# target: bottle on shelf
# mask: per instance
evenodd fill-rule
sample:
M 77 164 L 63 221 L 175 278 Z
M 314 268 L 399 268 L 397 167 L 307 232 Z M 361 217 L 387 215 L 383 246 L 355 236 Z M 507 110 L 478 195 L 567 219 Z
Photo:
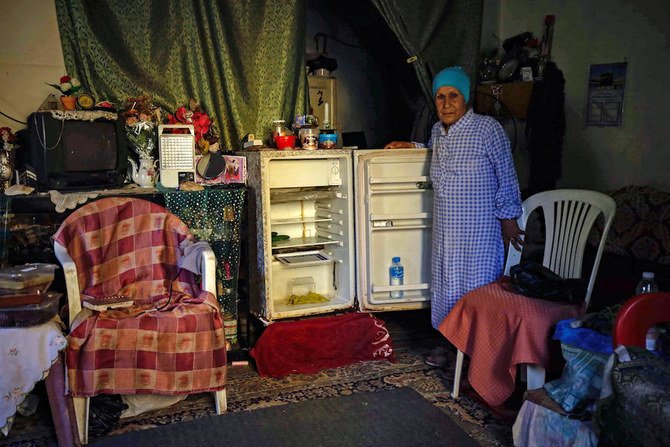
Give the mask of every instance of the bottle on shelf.
M 636 294 L 651 293 L 657 292 L 658 288 L 655 282 L 655 276 L 653 272 L 643 272 L 642 277 L 638 284 L 636 288 Z
M 389 269 L 390 281 L 390 286 L 398 286 L 404 284 L 404 268 L 401 263 L 401 257 L 392 257 L 392 263 Z M 394 290 L 390 292 L 391 298 L 403 298 L 405 292 L 401 290 Z
M 643 272 L 642 277 L 636 288 L 636 295 L 648 293 L 653 293 L 658 291 L 658 288 L 655 282 L 655 276 L 653 272 Z M 659 330 L 653 326 L 647 331 L 646 342 L 646 349 L 654 352 L 657 348 L 657 344 L 659 336 Z

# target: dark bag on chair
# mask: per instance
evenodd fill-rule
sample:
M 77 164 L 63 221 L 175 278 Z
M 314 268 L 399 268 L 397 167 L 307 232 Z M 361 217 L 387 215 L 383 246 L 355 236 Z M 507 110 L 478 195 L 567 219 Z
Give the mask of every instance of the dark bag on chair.
M 564 279 L 548 268 L 539 263 L 532 261 L 525 261 L 510 268 L 511 283 L 516 291 L 521 294 L 531 297 L 559 302 L 565 302 L 573 304 L 579 304 L 583 302 L 586 292 L 586 286 L 584 281 L 580 279 Z

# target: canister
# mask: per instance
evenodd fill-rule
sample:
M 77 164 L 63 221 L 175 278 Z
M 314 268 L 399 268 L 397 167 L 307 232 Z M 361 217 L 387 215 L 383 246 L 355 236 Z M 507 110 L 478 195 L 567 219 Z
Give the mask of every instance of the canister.
M 325 131 L 323 129 L 319 135 L 319 148 L 324 149 L 333 149 L 337 147 L 337 133 L 333 131 Z
M 319 131 L 315 128 L 305 127 L 300 129 L 299 133 L 299 137 L 301 142 L 302 148 L 308 150 L 314 150 L 318 148 L 318 141 Z

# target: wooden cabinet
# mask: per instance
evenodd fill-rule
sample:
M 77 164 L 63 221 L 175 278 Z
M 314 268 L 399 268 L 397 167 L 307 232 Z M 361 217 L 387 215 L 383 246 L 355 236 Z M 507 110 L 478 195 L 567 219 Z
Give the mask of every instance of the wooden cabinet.
M 509 112 L 514 118 L 523 119 L 527 118 L 527 111 L 530 101 L 534 82 L 512 82 L 510 83 L 484 84 L 478 84 L 476 87 L 476 93 L 473 99 L 474 109 L 477 113 L 489 115 L 493 115 L 496 113 L 495 104 L 497 99 L 503 104 L 501 113 L 506 113 L 505 108 L 507 108 Z

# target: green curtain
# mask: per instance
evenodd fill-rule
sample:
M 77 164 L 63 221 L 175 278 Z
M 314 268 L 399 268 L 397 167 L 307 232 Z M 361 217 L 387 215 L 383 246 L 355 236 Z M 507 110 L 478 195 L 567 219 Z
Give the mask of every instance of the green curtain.
M 448 66 L 459 65 L 471 76 L 474 83 L 478 63 L 483 7 L 483 0 L 372 0 L 402 45 L 409 58 L 414 59 L 413 63 L 420 84 L 428 103 L 434 108 L 432 93 L 432 78 L 440 70 Z
M 248 132 L 266 138 L 272 119 L 281 118 L 291 122 L 294 115 L 304 113 L 307 94 L 305 63 L 305 38 L 306 0 L 243 1 L 237 0 L 108 0 L 104 1 L 76 0 L 55 0 L 58 21 L 66 68 L 98 100 L 107 99 L 119 104 L 126 98 L 146 93 L 159 105 L 171 112 L 194 97 L 217 124 L 223 149 L 237 149 L 243 136 Z

